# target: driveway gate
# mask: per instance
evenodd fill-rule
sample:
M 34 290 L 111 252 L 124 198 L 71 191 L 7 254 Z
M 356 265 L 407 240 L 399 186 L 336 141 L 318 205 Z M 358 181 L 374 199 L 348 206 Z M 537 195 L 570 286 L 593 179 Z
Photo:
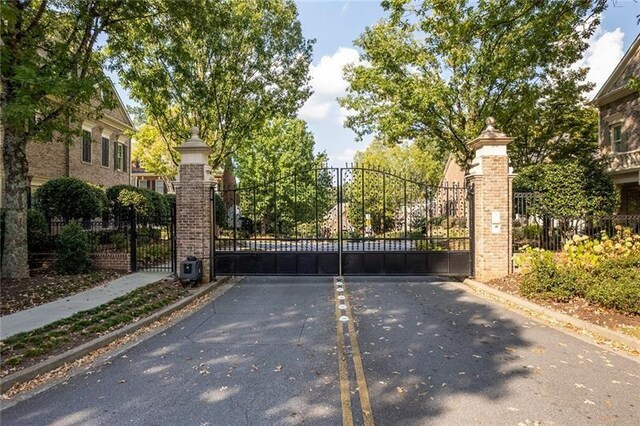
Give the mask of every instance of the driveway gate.
M 340 168 L 319 168 L 276 178 L 268 182 L 218 190 L 212 189 L 211 205 L 213 225 L 211 250 L 212 278 L 216 275 L 414 275 L 472 276 L 472 213 L 473 194 L 469 188 L 457 186 L 435 186 L 379 170 L 360 167 Z

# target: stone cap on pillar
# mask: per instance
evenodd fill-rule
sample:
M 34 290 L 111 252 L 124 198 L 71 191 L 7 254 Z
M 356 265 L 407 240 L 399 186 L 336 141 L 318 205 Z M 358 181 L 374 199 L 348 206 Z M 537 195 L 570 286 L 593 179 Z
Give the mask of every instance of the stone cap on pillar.
M 201 140 L 198 135 L 199 131 L 199 127 L 193 127 L 191 131 L 191 137 L 176 148 L 181 155 L 181 164 L 208 164 L 208 158 L 212 151 L 213 150 Z
M 495 128 L 495 119 L 492 117 L 488 117 L 485 122 L 487 127 L 481 132 L 480 136 L 470 142 L 469 143 L 469 147 L 477 153 L 480 149 L 486 146 L 503 147 L 498 155 L 506 155 L 506 146 L 515 139 L 514 138 L 508 137 L 502 132 Z

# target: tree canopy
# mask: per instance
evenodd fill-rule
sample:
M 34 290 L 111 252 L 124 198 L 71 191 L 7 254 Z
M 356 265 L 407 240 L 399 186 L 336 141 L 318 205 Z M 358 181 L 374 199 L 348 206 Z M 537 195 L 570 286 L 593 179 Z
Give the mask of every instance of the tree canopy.
M 296 225 L 314 221 L 317 213 L 318 218 L 322 219 L 328 210 L 336 202 L 332 177 L 326 169 L 326 157 L 324 153 L 314 154 L 314 139 L 303 120 L 279 117 L 270 121 L 264 128 L 255 133 L 250 143 L 241 147 L 235 155 L 236 171 L 240 183 L 237 192 L 243 215 L 260 223 L 261 228 L 268 232 L 272 232 L 277 222 L 278 232 L 292 234 L 296 232 Z M 297 232 L 314 231 L 315 227 L 298 227 Z
M 145 123 L 139 126 L 134 138 L 135 142 L 133 147 L 132 158 L 139 162 L 140 166 L 146 171 L 154 174 L 162 178 L 168 189 L 171 190 L 173 181 L 177 175 L 180 155 L 175 149 L 179 144 L 169 140 L 161 133 L 157 127 L 152 124 Z
M 349 203 L 348 214 L 349 221 L 360 233 L 364 231 L 367 213 L 369 216 L 371 231 L 376 234 L 395 230 L 398 213 L 404 210 L 405 205 L 409 208 L 425 204 L 427 187 L 437 185 L 442 172 L 442 164 L 431 151 L 423 149 L 416 143 L 392 145 L 385 144 L 382 140 L 376 139 L 364 150 L 356 153 L 354 168 L 349 174 L 349 180 L 343 180 L 344 190 L 344 201 Z M 413 227 L 415 223 L 407 225 Z
M 495 117 L 500 129 L 517 139 L 510 146 L 512 165 L 516 168 L 581 148 L 592 149 L 596 131 L 588 131 L 594 122 L 593 112 L 585 110 L 583 94 L 592 86 L 585 82 L 586 70 L 573 67 L 587 47 L 587 41 L 599 23 L 599 15 L 607 5 L 604 0 L 559 1 L 524 0 L 516 2 L 485 0 L 474 2 L 463 0 L 427 0 L 415 1 L 383 1 L 388 17 L 368 29 L 355 42 L 363 51 L 360 65 L 348 67 L 345 73 L 349 86 L 347 95 L 340 100 L 342 106 L 355 112 L 345 123 L 360 136 L 370 133 L 379 135 L 390 141 L 415 140 L 444 152 L 454 152 L 462 165 L 466 166 L 473 157 L 466 143 L 479 134 L 487 117 Z M 582 136 L 588 139 L 586 144 L 577 143 Z
M 122 83 L 143 106 L 148 119 L 166 140 L 172 143 L 180 143 L 187 138 L 191 127 L 199 126 L 200 136 L 214 150 L 209 162 L 212 167 L 220 166 L 258 129 L 268 120 L 276 115 L 293 116 L 310 94 L 308 86 L 308 67 L 311 60 L 312 41 L 303 38 L 295 4 L 290 0 L 273 0 L 254 2 L 193 0 L 188 2 L 175 0 L 171 15 L 158 15 L 146 20 L 125 26 L 125 30 L 109 38 L 110 52 L 114 58 L 113 65 L 120 75 Z
M 530 166 L 523 168 L 513 181 L 514 192 L 526 192 L 539 194 L 534 204 L 537 213 L 550 215 L 557 218 L 566 217 L 580 217 L 586 215 L 612 214 L 616 211 L 619 201 L 618 194 L 610 177 L 605 174 L 603 166 L 593 161 L 581 161 L 574 160 L 555 163 L 544 163 Z
M 83 118 L 94 116 L 114 106 L 111 84 L 103 73 L 104 53 L 98 44 L 98 37 L 103 33 L 113 33 L 131 20 L 137 20 L 161 12 L 162 2 L 139 0 L 7 0 L 0 3 L 2 42 L 0 46 L 0 79 L 2 87 L 0 91 L 1 117 L 3 128 L 3 157 L 4 181 L 3 206 L 6 210 L 5 219 L 6 231 L 3 245 L 2 272 L 3 277 L 22 278 L 29 276 L 27 257 L 27 215 L 28 167 L 26 155 L 27 141 L 69 140 L 81 127 L 77 125 Z

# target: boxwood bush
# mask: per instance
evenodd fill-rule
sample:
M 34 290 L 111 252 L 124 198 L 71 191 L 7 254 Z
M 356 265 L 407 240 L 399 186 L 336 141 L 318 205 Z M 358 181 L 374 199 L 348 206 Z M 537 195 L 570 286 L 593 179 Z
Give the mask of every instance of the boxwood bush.
M 55 266 L 58 271 L 63 274 L 79 274 L 87 271 L 91 268 L 90 249 L 90 243 L 87 235 L 80 225 L 76 221 L 72 221 L 64 227 L 59 238 L 56 262 Z
M 96 186 L 75 178 L 66 177 L 62 178 L 51 179 L 37 189 L 34 195 L 34 205 L 36 209 L 42 212 L 47 220 L 60 218 L 66 222 L 73 220 L 88 220 L 102 216 L 105 211 L 107 200 L 103 190 Z

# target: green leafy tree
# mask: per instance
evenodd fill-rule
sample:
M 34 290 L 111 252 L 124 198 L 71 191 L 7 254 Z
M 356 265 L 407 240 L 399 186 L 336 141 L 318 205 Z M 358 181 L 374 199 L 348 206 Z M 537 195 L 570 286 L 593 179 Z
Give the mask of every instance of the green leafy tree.
M 605 1 L 524 0 L 515 2 L 488 0 L 473 2 L 462 0 L 428 0 L 412 1 L 383 1 L 388 17 L 365 31 L 355 43 L 362 49 L 362 64 L 346 68 L 345 74 L 349 84 L 348 94 L 339 101 L 343 106 L 356 112 L 345 121 L 360 137 L 371 132 L 391 141 L 414 140 L 437 147 L 443 153 L 454 152 L 460 164 L 466 168 L 473 156 L 467 142 L 479 134 L 487 117 L 494 116 L 501 130 L 517 139 L 510 145 L 512 165 L 516 168 L 545 159 L 559 156 L 576 148 L 591 151 L 595 130 L 590 131 L 586 145 L 581 143 L 582 133 L 593 124 L 593 113 L 584 110 L 582 96 L 592 85 L 585 83 L 586 69 L 574 69 L 570 66 L 580 59 L 606 5 Z
M 539 194 L 532 208 L 536 211 L 531 213 L 546 215 L 554 218 L 571 217 L 578 217 L 588 215 L 613 214 L 617 208 L 619 202 L 617 192 L 611 178 L 605 174 L 603 165 L 592 161 L 580 161 L 575 160 L 558 163 L 544 163 L 523 168 L 514 180 L 514 192 L 534 192 Z
M 6 209 L 6 231 L 3 245 L 2 272 L 3 277 L 22 278 L 29 276 L 27 257 L 27 225 L 28 162 L 26 156 L 27 141 L 71 141 L 82 118 L 114 106 L 111 84 L 102 72 L 104 54 L 97 44 L 100 33 L 115 33 L 125 22 L 158 12 L 154 2 L 142 0 L 4 0 L 0 4 L 2 42 L 0 46 L 0 79 L 2 87 L 0 91 L 4 180 L 3 205 Z
M 278 232 L 285 234 L 305 233 L 303 229 L 315 233 L 315 227 L 301 227 L 296 230 L 296 224 L 315 222 L 316 213 L 320 221 L 329 209 L 336 201 L 332 184 L 332 177 L 325 168 L 326 154 L 314 155 L 314 136 L 309 132 L 304 121 L 298 119 L 278 118 L 273 120 L 254 135 L 250 144 L 246 144 L 236 153 L 237 173 L 240 182 L 236 195 L 243 215 L 257 222 L 267 232 L 274 232 L 277 225 Z
M 312 42 L 303 38 L 295 4 L 290 0 L 246 1 L 224 1 L 193 0 L 178 3 L 171 16 L 159 15 L 152 19 L 126 25 L 126 30 L 110 39 L 111 52 L 122 82 L 145 108 L 147 121 L 155 126 L 170 147 L 167 152 L 176 164 L 174 146 L 189 137 L 191 126 L 198 126 L 201 138 L 214 149 L 209 163 L 214 168 L 220 166 L 268 120 L 278 114 L 292 116 L 309 96 L 308 75 Z
M 164 134 L 159 131 L 158 127 L 145 123 L 139 126 L 134 138 L 135 142 L 132 154 L 134 159 L 138 161 L 143 169 L 160 177 L 170 192 L 173 192 L 173 181 L 177 175 L 180 155 L 174 148 L 179 145 L 179 143 L 168 140 Z
M 359 151 L 355 156 L 355 166 L 348 181 L 343 183 L 344 201 L 349 203 L 348 218 L 354 229 L 362 229 L 366 224 L 366 214 L 370 217 L 372 231 L 376 234 L 386 231 L 393 230 L 395 218 L 399 210 L 404 208 L 406 191 L 406 203 L 409 208 L 417 203 L 424 205 L 426 186 L 437 185 L 442 171 L 442 163 L 437 160 L 432 152 L 420 148 L 417 143 L 396 145 L 385 144 L 377 138 L 363 151 Z

